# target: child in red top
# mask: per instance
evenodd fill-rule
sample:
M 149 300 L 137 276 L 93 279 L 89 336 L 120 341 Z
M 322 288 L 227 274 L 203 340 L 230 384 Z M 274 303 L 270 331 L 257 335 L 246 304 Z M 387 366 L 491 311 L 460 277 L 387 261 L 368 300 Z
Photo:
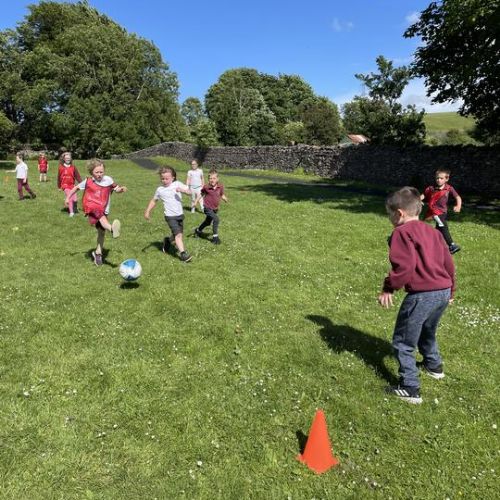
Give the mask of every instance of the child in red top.
M 224 193 L 224 186 L 218 182 L 218 174 L 216 170 L 211 170 L 209 173 L 209 183 L 203 186 L 194 203 L 194 206 L 203 198 L 204 211 L 206 218 L 199 227 L 195 229 L 195 237 L 201 236 L 203 229 L 213 223 L 213 232 L 212 243 L 216 244 L 220 244 L 221 242 L 218 235 L 219 217 L 217 214 L 221 198 L 227 204 L 228 200 Z
M 436 379 L 444 379 L 444 373 L 436 339 L 436 333 L 439 321 L 447 306 L 452 301 L 455 284 L 455 271 L 452 258 L 441 235 L 418 218 L 422 205 L 418 191 L 411 187 L 404 187 L 389 196 L 385 204 L 394 229 L 389 241 L 389 257 L 392 268 L 385 280 L 378 300 L 381 306 L 387 308 L 393 305 L 393 291 L 404 287 L 408 293 L 401 305 L 394 330 L 392 343 L 396 357 L 399 363 L 399 386 L 388 387 L 388 392 L 407 402 L 417 404 L 422 402 L 415 352 L 417 347 L 423 358 L 422 364 L 427 374 Z
M 434 186 L 430 186 L 425 189 L 421 199 L 429 205 L 425 217 L 426 221 L 433 219 L 436 223 L 436 227 L 442 234 L 449 248 L 450 253 L 453 254 L 460 250 L 460 246 L 454 243 L 448 228 L 447 223 L 448 199 L 450 194 L 457 201 L 452 210 L 456 213 L 461 212 L 462 200 L 456 191 L 448 182 L 450 174 L 450 170 L 438 169 L 435 174 L 435 178 L 436 182 Z
M 40 176 L 40 182 L 47 182 L 47 175 L 49 166 L 48 163 L 45 153 L 40 153 L 38 161 L 38 168 Z
M 115 220 L 110 224 L 108 217 L 110 205 L 110 197 L 112 192 L 122 193 L 127 191 L 127 187 L 117 185 L 111 177 L 104 175 L 104 163 L 98 159 L 94 159 L 89 162 L 88 167 L 88 172 L 92 175 L 76 186 L 67 194 L 66 203 L 69 203 L 73 194 L 78 190 L 84 190 L 82 201 L 85 214 L 88 218 L 90 224 L 95 226 L 97 230 L 97 244 L 96 249 L 92 253 L 95 265 L 100 266 L 103 264 L 103 256 L 105 232 L 107 230 L 111 232 L 113 238 L 119 237 L 120 233 L 121 225 L 119 220 Z
M 75 185 L 75 180 L 77 183 L 81 182 L 81 177 L 77 169 L 72 162 L 72 157 L 70 152 L 66 152 L 61 157 L 61 162 L 58 169 L 58 179 L 57 184 L 59 189 L 64 191 L 65 195 L 65 204 L 68 208 L 69 216 L 73 217 L 76 211 L 77 199 L 76 191 L 73 191 L 73 195 L 69 198 L 68 195 L 73 189 Z

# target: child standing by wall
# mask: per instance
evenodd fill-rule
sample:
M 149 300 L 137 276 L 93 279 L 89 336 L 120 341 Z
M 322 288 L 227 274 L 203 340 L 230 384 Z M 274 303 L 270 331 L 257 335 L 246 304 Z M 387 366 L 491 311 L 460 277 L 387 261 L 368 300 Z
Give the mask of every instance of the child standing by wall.
M 74 194 L 79 190 L 84 190 L 82 201 L 85 214 L 88 218 L 90 224 L 95 226 L 97 231 L 97 242 L 96 249 L 92 253 L 95 265 L 100 266 L 103 264 L 103 256 L 105 232 L 110 231 L 113 238 L 119 237 L 121 226 L 120 221 L 115 219 L 112 223 L 109 222 L 108 217 L 110 206 L 110 197 L 112 192 L 120 193 L 128 191 L 126 187 L 117 185 L 111 177 L 104 175 L 105 171 L 103 160 L 95 159 L 89 162 L 88 167 L 88 171 L 91 176 L 87 178 L 82 182 L 74 187 L 67 193 L 66 202 L 69 205 Z
M 173 240 L 180 253 L 180 260 L 184 262 L 189 262 L 192 258 L 185 249 L 183 241 L 183 222 L 184 218 L 181 193 L 191 194 L 190 189 L 184 184 L 176 180 L 176 171 L 170 167 L 164 167 L 159 170 L 161 182 L 161 186 L 158 187 L 153 197 L 150 201 L 144 214 L 145 219 L 150 221 L 150 215 L 158 200 L 163 201 L 165 220 L 169 227 L 172 233 L 170 237 L 165 237 L 162 249 L 163 253 L 168 253 Z
M 69 216 L 73 217 L 76 211 L 77 199 L 76 191 L 73 190 L 75 183 L 79 183 L 82 182 L 81 177 L 76 167 L 73 163 L 71 153 L 67 152 L 62 155 L 58 170 L 58 188 L 64 191 L 65 195 L 65 204 L 68 208 Z M 72 196 L 68 197 L 69 192 L 73 192 Z
M 221 243 L 218 233 L 219 221 L 218 210 L 221 198 L 226 204 L 228 200 L 224 193 L 224 186 L 219 183 L 217 171 L 211 170 L 209 174 L 209 181 L 208 185 L 204 185 L 198 197 L 200 200 L 203 196 L 205 206 L 204 211 L 206 218 L 199 227 L 195 229 L 195 237 L 201 236 L 203 229 L 213 223 L 213 232 L 212 243 L 217 244 Z
M 23 188 L 29 193 L 32 199 L 36 199 L 36 194 L 32 191 L 28 183 L 28 167 L 24 160 L 24 156 L 22 152 L 18 152 L 15 159 L 16 163 L 16 168 L 6 172 L 15 172 L 17 181 L 17 189 L 18 193 L 19 201 L 23 201 L 24 199 Z
M 47 182 L 47 176 L 49 165 L 45 153 L 40 153 L 38 160 L 38 168 L 40 177 L 39 178 L 40 182 Z
M 455 282 L 455 271 L 453 261 L 441 235 L 432 228 L 418 219 L 421 209 L 421 201 L 418 191 L 411 187 L 404 187 L 387 197 L 386 206 L 389 217 L 395 228 L 390 238 L 389 258 L 393 268 L 384 281 L 383 288 L 378 298 L 380 305 L 386 308 L 393 305 L 393 292 L 404 287 L 408 293 L 401 305 L 396 322 L 392 343 L 396 357 L 399 363 L 399 386 L 388 387 L 388 392 L 407 402 L 418 404 L 422 402 L 415 352 L 417 348 L 423 357 L 423 367 L 429 375 L 436 379 L 442 379 L 444 375 L 441 358 L 436 340 L 436 333 L 439 321 L 447 306 L 452 301 Z
M 191 191 L 191 213 L 195 213 L 196 209 L 196 205 L 199 200 L 200 208 L 202 212 L 204 211 L 203 198 L 199 197 L 198 196 L 204 183 L 203 169 L 199 168 L 197 160 L 191 160 L 191 169 L 188 171 L 186 184 Z
M 450 193 L 454 199 L 456 203 L 452 210 L 457 213 L 461 211 L 462 200 L 456 191 L 448 182 L 450 174 L 450 170 L 438 169 L 435 174 L 435 185 L 426 188 L 421 198 L 428 206 L 427 212 L 425 216 L 426 220 L 434 220 L 436 224 L 436 228 L 441 232 L 449 248 L 450 253 L 453 254 L 460 250 L 460 246 L 454 243 L 448 228 L 447 223 L 448 200 Z

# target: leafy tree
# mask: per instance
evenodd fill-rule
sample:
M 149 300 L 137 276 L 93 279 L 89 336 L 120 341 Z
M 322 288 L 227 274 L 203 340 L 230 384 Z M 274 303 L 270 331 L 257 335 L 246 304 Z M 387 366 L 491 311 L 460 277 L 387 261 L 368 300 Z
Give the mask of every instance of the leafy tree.
M 187 131 L 177 103 L 178 89 L 177 78 L 163 61 L 157 48 L 151 43 L 127 32 L 111 20 L 84 2 L 73 4 L 48 1 L 29 6 L 30 12 L 17 28 L 0 33 L 0 109 L 16 126 L 17 141 L 32 143 L 40 142 L 61 145 L 84 156 L 120 153 L 144 147 L 158 142 L 185 138 Z
M 379 72 L 375 73 L 354 75 L 368 88 L 369 96 L 365 97 L 356 96 L 353 101 L 343 106 L 343 122 L 345 130 L 349 133 L 365 134 L 375 144 L 397 144 L 403 146 L 423 143 L 425 136 L 425 125 L 423 121 L 424 111 L 418 112 L 414 106 L 403 107 L 398 101 L 412 74 L 410 69 L 404 66 L 395 69 L 393 63 L 380 55 L 376 60 Z
M 256 70 L 243 68 L 242 69 L 230 70 L 222 74 L 217 83 L 210 87 L 205 97 L 205 105 L 208 117 L 215 123 L 221 142 L 226 145 L 247 145 L 260 144 L 259 140 L 262 138 L 267 139 L 273 135 L 272 129 L 274 125 L 272 115 L 259 89 L 259 75 Z M 264 128 L 257 130 L 259 126 Z
M 280 141 L 284 144 L 292 144 L 303 143 L 305 140 L 305 129 L 304 124 L 300 121 L 293 121 L 287 123 L 281 127 L 279 135 L 280 137 Z
M 427 8 L 421 12 L 419 20 L 406 30 L 404 37 L 420 37 L 423 43 L 416 51 L 413 67 L 416 74 L 425 78 L 428 94 L 436 102 L 446 102 L 460 99 L 464 102 L 460 109 L 461 114 L 474 116 L 483 131 L 494 135 L 500 132 L 500 7 L 498 0 L 442 0 L 438 2 L 431 2 Z
M 0 151 L 4 151 L 8 149 L 8 144 L 14 129 L 14 124 L 6 117 L 4 113 L 0 111 Z
M 202 102 L 198 98 L 192 97 L 188 97 L 182 104 L 181 109 L 181 113 L 187 125 L 190 127 L 194 126 L 200 119 L 205 117 L 205 113 L 204 111 Z
M 202 148 L 206 148 L 212 146 L 216 146 L 219 144 L 218 140 L 217 131 L 214 122 L 209 119 L 205 117 L 201 117 L 196 121 L 191 130 L 191 135 L 193 140 L 195 144 Z
M 331 145 L 339 143 L 342 133 L 342 129 L 339 111 L 336 105 L 325 97 L 319 97 L 306 100 L 300 105 L 299 110 L 304 129 L 304 134 L 305 142 L 309 144 L 320 145 Z

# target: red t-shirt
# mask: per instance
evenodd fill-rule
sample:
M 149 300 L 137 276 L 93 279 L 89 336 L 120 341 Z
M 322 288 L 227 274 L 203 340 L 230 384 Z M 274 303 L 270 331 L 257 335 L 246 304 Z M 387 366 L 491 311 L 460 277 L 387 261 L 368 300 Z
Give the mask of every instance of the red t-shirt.
M 204 206 L 208 208 L 213 210 L 217 210 L 219 206 L 221 198 L 224 194 L 224 188 L 222 184 L 218 184 L 213 187 L 207 184 L 202 187 L 201 192 L 203 198 Z
M 404 287 L 407 292 L 417 292 L 441 290 L 448 288 L 455 289 L 455 267 L 448 248 L 440 232 L 423 222 L 415 220 L 396 227 L 391 235 L 389 257 L 392 269 L 384 280 L 383 292 L 391 292 Z
M 48 162 L 46 158 L 40 158 L 38 161 L 38 168 L 40 173 L 47 173 L 48 167 Z
M 432 186 L 427 187 L 424 192 L 424 201 L 429 205 L 426 213 L 425 218 L 431 218 L 436 215 L 447 214 L 447 207 L 450 193 L 456 200 L 458 194 L 452 186 L 445 183 L 442 189 Z

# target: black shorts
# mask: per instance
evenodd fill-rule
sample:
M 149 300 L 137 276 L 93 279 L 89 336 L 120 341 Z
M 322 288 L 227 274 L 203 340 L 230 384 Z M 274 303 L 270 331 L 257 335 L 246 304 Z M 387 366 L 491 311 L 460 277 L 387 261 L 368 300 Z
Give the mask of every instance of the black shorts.
M 173 235 L 175 236 L 183 233 L 183 225 L 184 215 L 179 215 L 181 216 L 165 216 L 165 220 L 171 230 Z

